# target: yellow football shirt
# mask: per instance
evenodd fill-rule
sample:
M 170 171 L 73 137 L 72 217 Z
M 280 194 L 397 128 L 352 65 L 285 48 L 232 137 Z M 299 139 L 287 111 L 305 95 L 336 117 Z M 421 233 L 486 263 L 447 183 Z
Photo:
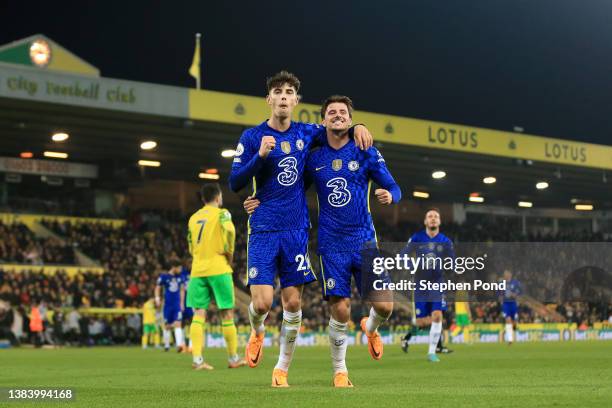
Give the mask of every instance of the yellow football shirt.
M 235 228 L 228 210 L 206 205 L 190 217 L 188 225 L 188 237 L 189 249 L 193 259 L 192 264 L 191 277 L 201 277 L 217 275 L 233 272 L 226 255 L 233 254 L 235 243 Z
M 458 314 L 463 314 L 467 315 L 468 313 L 468 303 L 466 302 L 456 302 L 455 305 L 455 313 Z
M 151 299 L 144 303 L 143 308 L 143 325 L 146 324 L 155 324 L 156 322 L 156 315 L 155 317 L 156 311 L 154 301 Z

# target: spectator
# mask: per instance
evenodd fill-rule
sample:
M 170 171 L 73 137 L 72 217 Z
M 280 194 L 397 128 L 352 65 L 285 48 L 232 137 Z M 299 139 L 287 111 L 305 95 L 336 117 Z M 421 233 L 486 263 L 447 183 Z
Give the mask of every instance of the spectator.
M 4 302 L 0 302 L 0 338 L 8 339 L 12 346 L 18 346 L 19 342 L 12 330 L 14 321 L 14 313 L 8 304 Z
M 29 330 L 31 334 L 33 344 L 37 347 L 42 347 L 44 341 L 43 336 L 43 332 L 44 328 L 42 314 L 38 302 L 34 302 L 31 309 L 29 323 Z

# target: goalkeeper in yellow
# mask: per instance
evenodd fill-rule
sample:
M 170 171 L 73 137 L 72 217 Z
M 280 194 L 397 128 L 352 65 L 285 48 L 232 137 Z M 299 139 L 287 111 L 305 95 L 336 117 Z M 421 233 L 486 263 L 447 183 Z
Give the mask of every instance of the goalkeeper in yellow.
M 188 239 L 189 249 L 193 259 L 190 279 L 187 291 L 187 306 L 193 308 L 194 315 L 190 329 L 190 336 L 192 343 L 193 369 L 198 370 L 213 370 L 212 366 L 204 362 L 202 354 L 204 339 L 206 312 L 213 297 L 219 310 L 222 324 L 222 330 L 228 353 L 228 368 L 236 368 L 245 366 L 246 362 L 237 355 L 237 331 L 234 321 L 235 300 L 231 266 L 234 252 L 235 238 L 235 229 L 228 210 L 221 208 L 222 202 L 222 193 L 218 183 L 204 185 L 201 190 L 201 196 L 204 206 L 190 217 L 188 225 Z

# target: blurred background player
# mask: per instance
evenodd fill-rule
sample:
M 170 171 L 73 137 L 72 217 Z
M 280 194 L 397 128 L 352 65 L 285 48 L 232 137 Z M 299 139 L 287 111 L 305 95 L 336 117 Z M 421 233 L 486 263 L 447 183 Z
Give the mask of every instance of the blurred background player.
M 149 347 L 147 346 L 152 343 L 154 344 L 156 348 L 159 347 L 159 339 L 157 327 L 156 322 L 156 310 L 155 303 L 153 298 L 149 298 L 143 305 L 142 312 L 143 318 L 142 325 L 143 323 L 142 345 L 143 350 Z
M 429 262 L 424 264 L 416 271 L 416 289 L 414 293 L 414 300 L 416 321 L 410 333 L 406 335 L 402 343 L 403 351 L 408 352 L 408 342 L 418 327 L 425 327 L 430 324 L 428 354 L 428 361 L 433 362 L 439 362 L 436 351 L 442 332 L 442 314 L 447 308 L 444 293 L 437 290 L 420 290 L 420 282 L 441 283 L 444 279 L 443 270 L 439 262 Z M 424 219 L 425 229 L 414 234 L 408 241 L 407 252 L 417 258 L 436 260 L 450 257 L 455 258 L 452 241 L 440 232 L 441 219 L 439 209 L 431 208 L 426 211 Z
M 457 293 L 455 304 L 455 315 L 456 325 L 462 330 L 464 342 L 468 344 L 471 343 L 470 338 L 471 314 L 468 297 L 469 296 L 467 291 L 461 291 Z
M 156 307 L 159 307 L 161 299 L 160 292 L 162 287 L 164 292 L 163 315 L 164 319 L 163 338 L 165 352 L 170 349 L 170 330 L 174 327 L 175 344 L 178 352 L 182 352 L 184 348 L 184 343 L 182 327 L 182 312 L 184 303 L 185 289 L 182 279 L 180 275 L 181 269 L 181 264 L 179 260 L 175 259 L 170 261 L 170 269 L 168 273 L 164 273 L 159 276 L 155 289 L 155 301 Z
M 517 300 L 522 292 L 521 286 L 518 280 L 514 279 L 511 270 L 505 270 L 503 276 L 506 283 L 506 289 L 502 294 L 502 309 L 505 320 L 505 325 L 504 338 L 508 345 L 512 344 L 514 337 L 514 331 L 515 327 L 518 322 L 518 305 Z
M 187 306 L 188 291 L 188 287 L 190 279 L 191 259 L 186 259 L 181 267 L 181 271 L 180 276 L 182 277 L 185 288 L 185 302 L 183 310 L 182 323 L 183 332 L 186 338 L 186 342 L 188 345 L 187 351 L 190 353 L 192 352 L 192 342 L 190 334 L 190 327 L 193 316 L 193 309 Z
M 321 109 L 321 115 L 326 131 L 326 138 L 321 147 L 310 153 L 306 164 L 305 185 L 306 190 L 314 180 L 316 187 L 319 205 L 318 249 L 322 271 L 322 289 L 325 299 L 330 301 L 331 315 L 329 326 L 330 347 L 334 374 L 333 383 L 335 387 L 352 387 L 345 361 L 347 346 L 348 321 L 350 317 L 351 278 L 354 277 L 361 294 L 362 250 L 365 244 L 376 245 L 376 238 L 369 207 L 370 179 L 385 188 L 376 189 L 375 194 L 380 203 L 387 205 L 401 200 L 401 191 L 384 164 L 384 160 L 376 148 L 371 147 L 365 151 L 360 150 L 349 136 L 348 130 L 352 123 L 353 105 L 351 99 L 345 96 L 334 95 L 326 99 Z M 380 324 L 388 319 L 393 309 L 392 301 L 373 302 L 369 317 L 362 319 L 362 329 L 367 336 L 370 354 L 376 361 L 383 355 L 383 344 L 377 329 Z M 245 201 L 245 208 L 250 215 L 261 203 L 258 199 L 250 198 Z
M 253 180 L 253 195 L 260 199 L 263 204 L 248 218 L 249 237 L 247 247 L 247 284 L 250 288 L 252 300 L 248 310 L 252 331 L 245 352 L 249 367 L 257 367 L 263 355 L 263 344 L 265 333 L 264 322 L 272 305 L 275 279 L 279 275 L 283 313 L 283 321 L 281 326 L 279 359 L 272 374 L 272 387 L 288 387 L 287 378 L 302 320 L 301 301 L 303 285 L 316 280 L 308 258 L 308 237 L 309 219 L 304 187 L 303 172 L 308 152 L 313 144 L 325 139 L 325 130 L 322 126 L 291 121 L 292 111 L 298 103 L 299 80 L 294 74 L 282 71 L 267 80 L 267 102 L 271 109 L 270 118 L 259 125 L 244 131 L 237 146 L 230 177 L 230 188 L 236 193 Z M 371 146 L 371 135 L 362 127 L 355 130 L 355 139 L 359 146 L 364 147 L 363 141 L 368 140 L 365 148 Z
M 188 238 L 189 250 L 193 257 L 191 275 L 188 290 L 187 306 L 194 309 L 194 315 L 190 328 L 192 344 L 193 369 L 198 370 L 213 370 L 212 366 L 205 362 L 202 354 L 204 345 L 204 329 L 207 310 L 213 297 L 217 305 L 220 314 L 223 334 L 226 344 L 229 368 L 238 368 L 246 365 L 245 361 L 238 356 L 237 351 L 238 342 L 237 331 L 234 321 L 234 313 L 235 301 L 232 264 L 235 245 L 235 229 L 229 211 L 222 208 L 222 193 L 218 183 L 204 184 L 201 190 L 201 198 L 204 206 L 190 217 L 188 224 Z

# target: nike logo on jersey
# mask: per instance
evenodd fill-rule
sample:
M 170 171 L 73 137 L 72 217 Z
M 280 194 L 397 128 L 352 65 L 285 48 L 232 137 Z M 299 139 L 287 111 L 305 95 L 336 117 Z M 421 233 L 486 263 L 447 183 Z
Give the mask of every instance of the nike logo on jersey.
M 314 170 L 317 171 L 318 171 L 326 167 L 327 166 L 321 166 L 323 167 L 318 167 Z

